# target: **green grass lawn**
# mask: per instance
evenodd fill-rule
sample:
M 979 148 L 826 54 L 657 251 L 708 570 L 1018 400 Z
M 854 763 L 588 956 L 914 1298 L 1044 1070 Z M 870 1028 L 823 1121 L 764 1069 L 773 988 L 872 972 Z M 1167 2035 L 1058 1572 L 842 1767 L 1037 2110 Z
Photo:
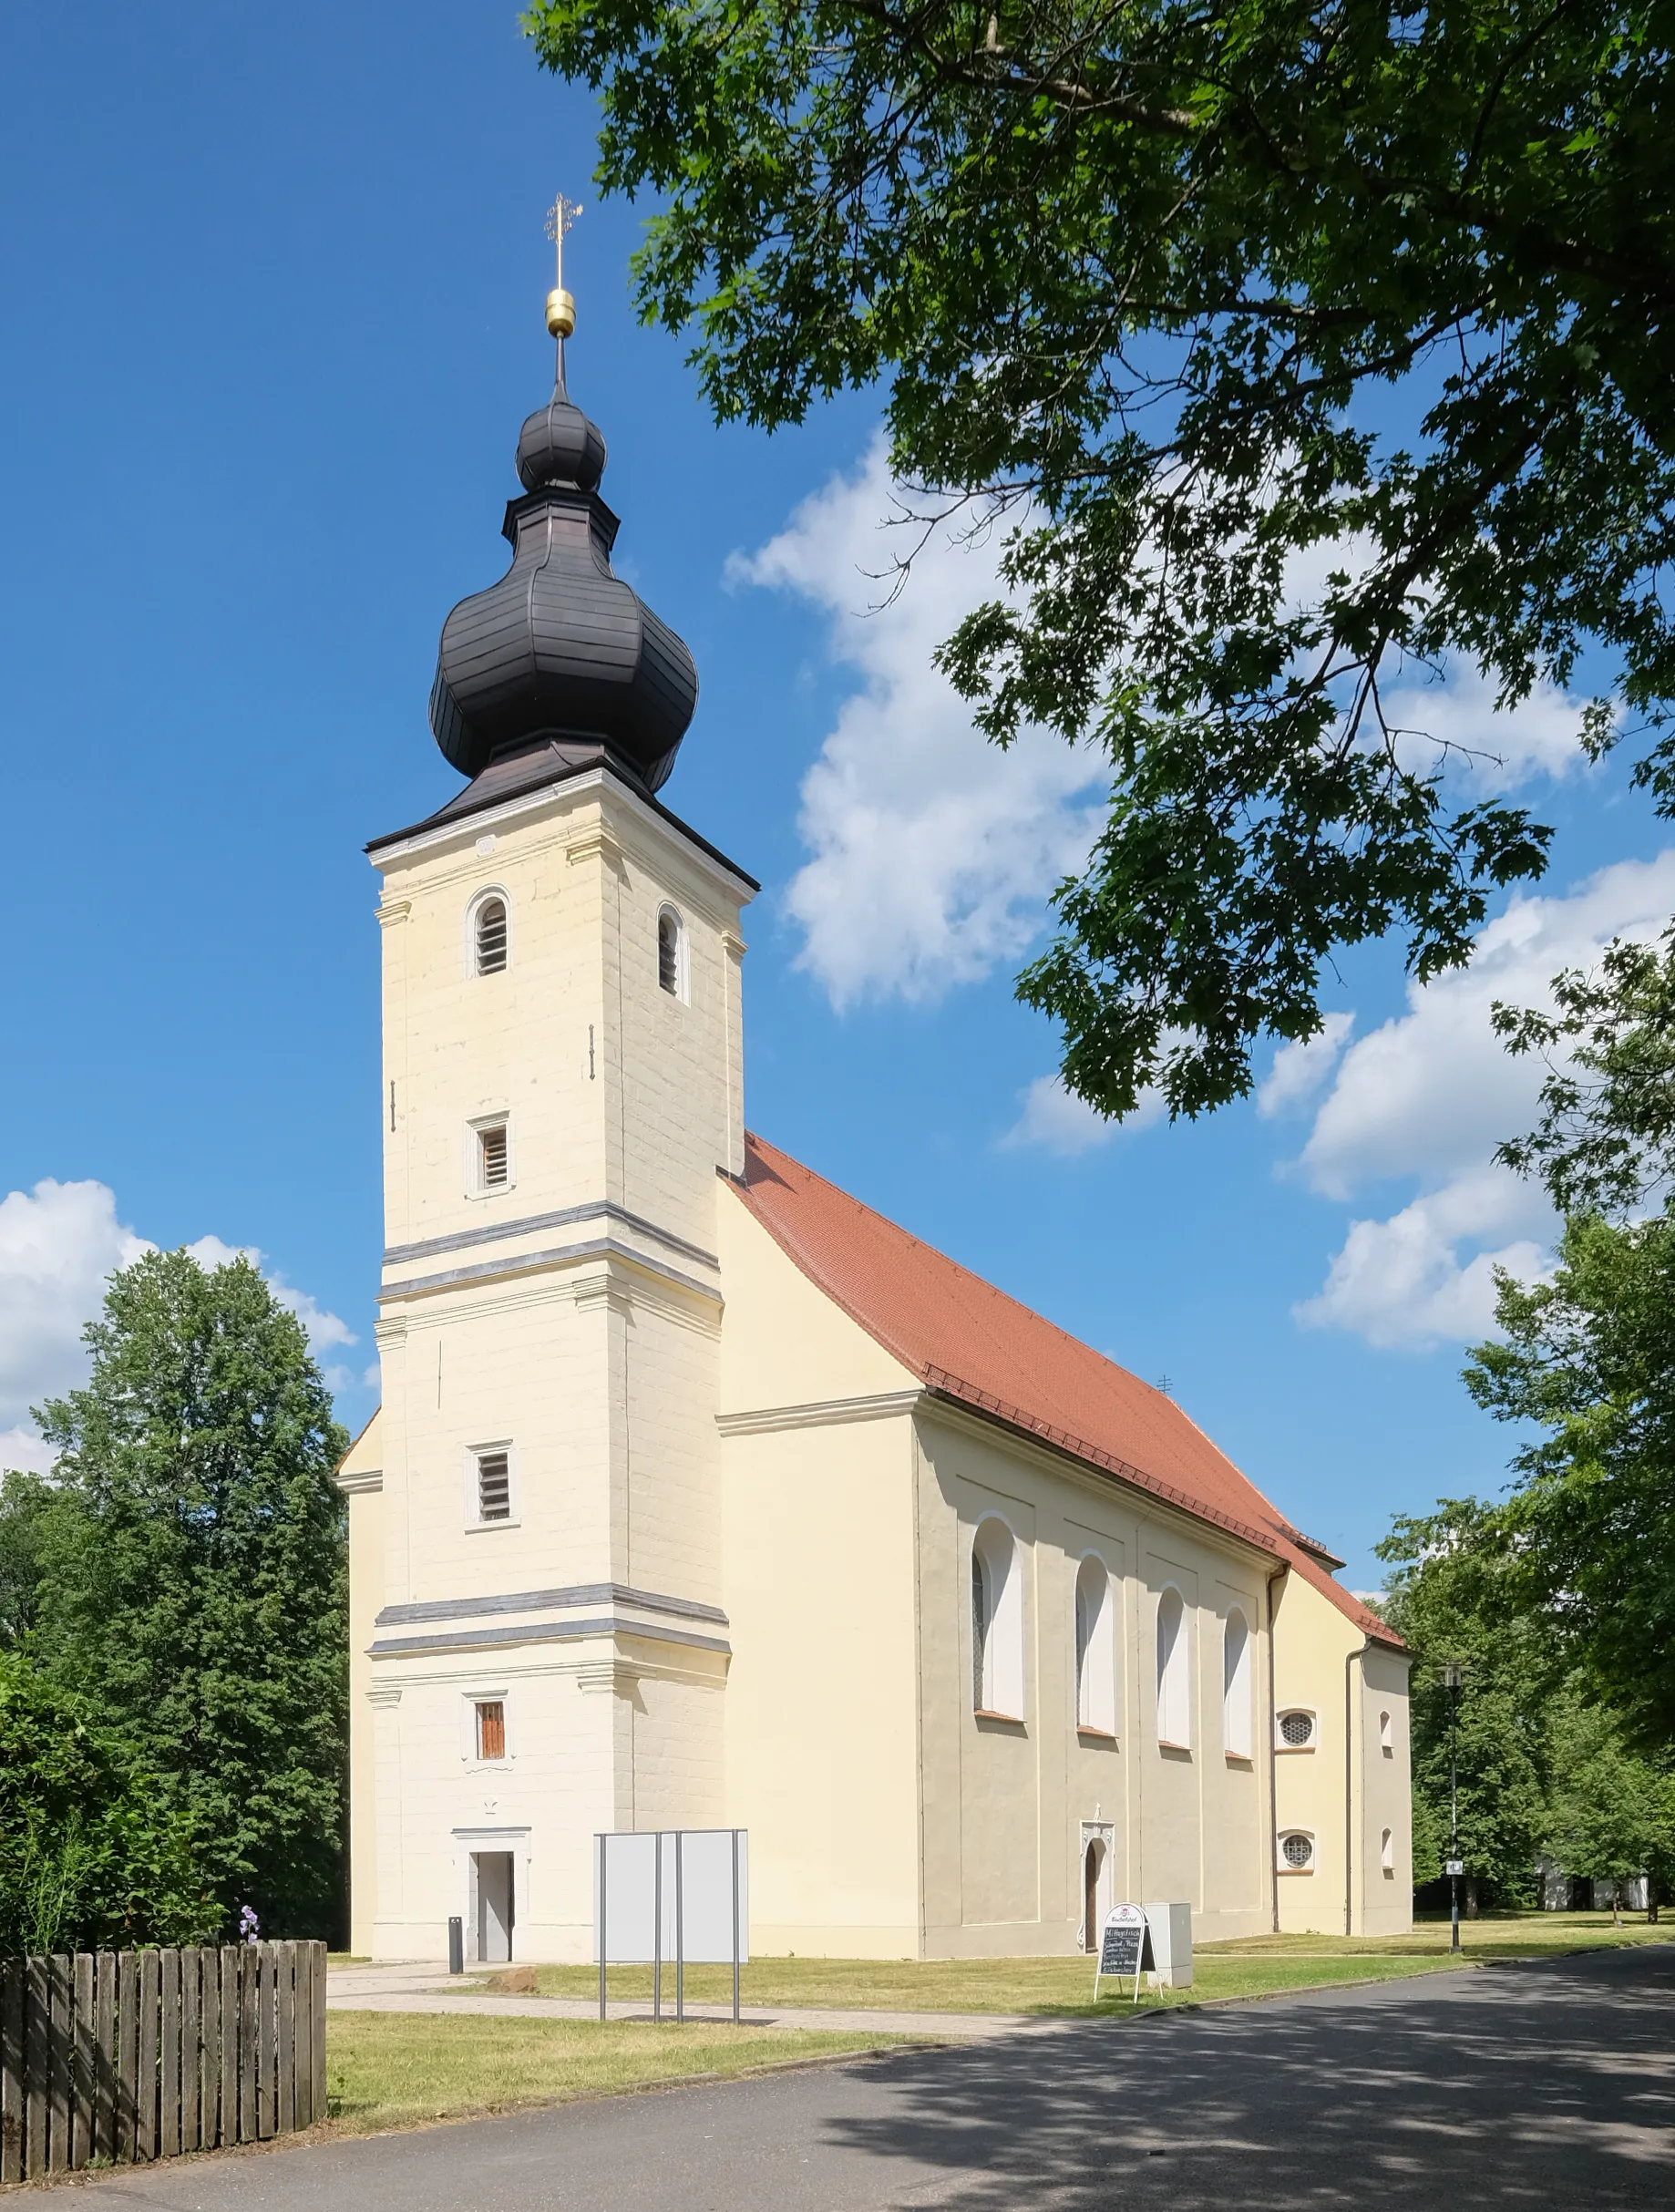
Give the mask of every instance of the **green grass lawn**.
M 757 1959 L 741 1970 L 741 1994 L 745 2006 L 1052 2014 L 1092 2012 L 1093 1960 L 1079 1956 L 1025 1959 L 890 1961 L 791 1957 Z M 1304 1935 L 1250 1938 L 1197 1948 L 1191 1991 L 1141 1993 L 1141 2008 L 1411 1976 L 1450 1966 L 1450 1930 L 1447 1921 L 1423 1921 L 1408 1935 L 1384 1939 Z M 1638 1921 L 1615 1929 L 1608 1914 L 1532 1914 L 1487 1917 L 1461 1926 L 1468 1962 L 1546 1956 L 1617 1943 L 1668 1939 L 1674 1931 Z M 597 1994 L 597 1970 L 591 1967 L 531 1966 L 484 1977 L 478 1986 L 493 1991 L 586 1999 Z M 695 1966 L 686 1970 L 685 1992 L 694 2002 L 725 2002 L 730 1995 L 730 1969 Z M 612 2000 L 644 2000 L 652 1993 L 649 1968 L 615 1968 L 609 1978 Z M 1132 2009 L 1130 1999 L 1105 1982 L 1098 2012 Z M 664 2000 L 673 2004 L 673 1971 L 664 1969 Z
M 680 2028 L 637 2023 L 334 2011 L 328 2017 L 327 2058 L 329 2133 L 361 2134 L 607 2094 L 703 2076 L 735 2077 L 786 2063 L 896 2046 L 904 2039 L 875 2033 L 769 2030 L 712 2022 L 689 2022 Z
M 731 2078 L 777 2066 L 887 2049 L 909 2040 L 889 2032 L 763 2028 L 705 2021 L 664 2022 L 332 2011 L 328 2026 L 329 2133 L 360 2134 L 669 2084 L 703 2076 Z M 745 2005 L 927 2011 L 991 2011 L 1084 2016 L 1091 2013 L 1092 1961 L 1074 1958 L 914 1962 L 787 1958 L 758 1960 L 743 1971 Z M 1426 1921 L 1401 1938 L 1262 1937 L 1199 1948 L 1191 1991 L 1142 1994 L 1140 2009 L 1424 1974 L 1451 1965 L 1447 1922 Z M 1462 1924 L 1468 1963 L 1536 1958 L 1618 1944 L 1669 1939 L 1672 1931 L 1639 1921 L 1614 1929 L 1609 1915 L 1536 1914 L 1489 1918 Z M 478 1979 L 475 1987 L 589 1999 L 597 1992 L 597 1972 L 586 1967 L 526 1967 Z M 690 1968 L 686 1993 L 695 2001 L 724 2001 L 731 1987 L 728 1969 Z M 611 1978 L 613 1998 L 649 1996 L 649 1970 L 615 1969 Z M 1097 2008 L 1101 2015 L 1131 2015 L 1128 1997 L 1114 1991 Z M 673 1970 L 664 1995 L 673 2004 Z

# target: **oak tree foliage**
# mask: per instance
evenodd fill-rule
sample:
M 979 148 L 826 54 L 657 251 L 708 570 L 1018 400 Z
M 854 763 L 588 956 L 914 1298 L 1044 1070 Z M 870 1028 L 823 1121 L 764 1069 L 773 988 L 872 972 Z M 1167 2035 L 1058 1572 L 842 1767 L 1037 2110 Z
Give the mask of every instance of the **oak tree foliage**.
M 791 425 L 825 394 L 881 382 L 897 477 L 1005 530 L 1008 595 L 971 613 L 940 657 L 995 742 L 1041 724 L 1098 747 L 1113 776 L 1109 814 L 1085 873 L 1057 891 L 1058 936 L 1020 978 L 1022 996 L 1060 1022 L 1069 1087 L 1111 1115 L 1158 1082 L 1173 1112 L 1197 1113 L 1249 1089 L 1253 1040 L 1316 1033 L 1320 967 L 1333 948 L 1398 931 L 1418 977 L 1463 961 L 1494 888 L 1540 875 L 1550 833 L 1526 811 L 1447 773 L 1447 751 L 1397 724 L 1391 687 L 1464 663 L 1505 703 L 1607 670 L 1578 740 L 1597 752 L 1639 726 L 1639 777 L 1666 811 L 1675 803 L 1675 751 L 1664 727 L 1675 653 L 1665 593 L 1675 480 L 1675 90 L 1669 0 L 1450 0 L 1393 11 L 1326 0 L 535 0 L 525 20 L 541 61 L 601 93 L 600 186 L 655 205 L 633 273 L 643 316 L 695 334 L 695 368 L 716 417 Z

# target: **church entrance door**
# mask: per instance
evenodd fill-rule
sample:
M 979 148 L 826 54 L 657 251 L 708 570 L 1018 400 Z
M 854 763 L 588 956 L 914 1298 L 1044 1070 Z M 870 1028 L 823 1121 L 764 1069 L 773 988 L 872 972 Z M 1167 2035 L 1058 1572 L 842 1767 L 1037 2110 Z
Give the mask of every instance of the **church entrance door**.
M 483 1963 L 507 1963 L 511 1960 L 514 1921 L 513 1855 L 509 1852 L 479 1852 L 472 1854 L 473 1882 L 476 1894 L 477 1959 Z
M 1102 1847 L 1096 1840 L 1088 1842 L 1084 1852 L 1084 1949 L 1088 1953 L 1098 1951 L 1100 1940 L 1098 1901 L 1099 1878 Z

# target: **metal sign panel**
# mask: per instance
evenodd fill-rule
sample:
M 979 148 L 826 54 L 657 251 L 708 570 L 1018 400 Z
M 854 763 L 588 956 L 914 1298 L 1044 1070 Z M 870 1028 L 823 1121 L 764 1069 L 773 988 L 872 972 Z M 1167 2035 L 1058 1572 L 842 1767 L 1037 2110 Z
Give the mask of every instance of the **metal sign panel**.
M 748 1836 L 744 1829 L 599 1833 L 594 1852 L 594 1950 L 601 1978 L 601 2013 L 604 2016 L 606 1967 L 611 1964 L 648 1964 L 653 1967 L 654 2011 L 662 2016 L 662 1967 L 672 1964 L 676 1970 L 677 2016 L 683 2016 L 683 1969 L 692 1963 L 731 1964 L 734 1970 L 734 2012 L 737 2018 L 739 1967 L 748 1961 Z

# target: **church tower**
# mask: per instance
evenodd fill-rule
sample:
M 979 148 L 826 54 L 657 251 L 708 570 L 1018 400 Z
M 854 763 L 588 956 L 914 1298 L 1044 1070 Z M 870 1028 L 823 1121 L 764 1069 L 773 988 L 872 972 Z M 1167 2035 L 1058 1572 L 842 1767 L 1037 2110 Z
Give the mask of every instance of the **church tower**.
M 384 1956 L 434 1956 L 447 1918 L 464 1919 L 468 1957 L 551 1959 L 589 1956 L 593 1831 L 724 1820 L 722 1699 L 729 1657 L 720 1562 L 718 1177 L 743 1171 L 740 911 L 758 887 L 661 802 L 698 689 L 690 652 L 610 565 L 619 521 L 601 496 L 605 439 L 567 390 L 564 349 L 574 311 L 561 290 L 549 304 L 559 352 L 553 394 L 523 423 L 504 526 L 513 560 L 500 581 L 458 604 L 444 624 L 429 714 L 436 743 L 469 782 L 436 815 L 367 849 L 382 877 L 385 1247 L 378 1327 L 384 1399 L 372 1468 L 344 1466 L 355 1507 L 354 1945 Z

